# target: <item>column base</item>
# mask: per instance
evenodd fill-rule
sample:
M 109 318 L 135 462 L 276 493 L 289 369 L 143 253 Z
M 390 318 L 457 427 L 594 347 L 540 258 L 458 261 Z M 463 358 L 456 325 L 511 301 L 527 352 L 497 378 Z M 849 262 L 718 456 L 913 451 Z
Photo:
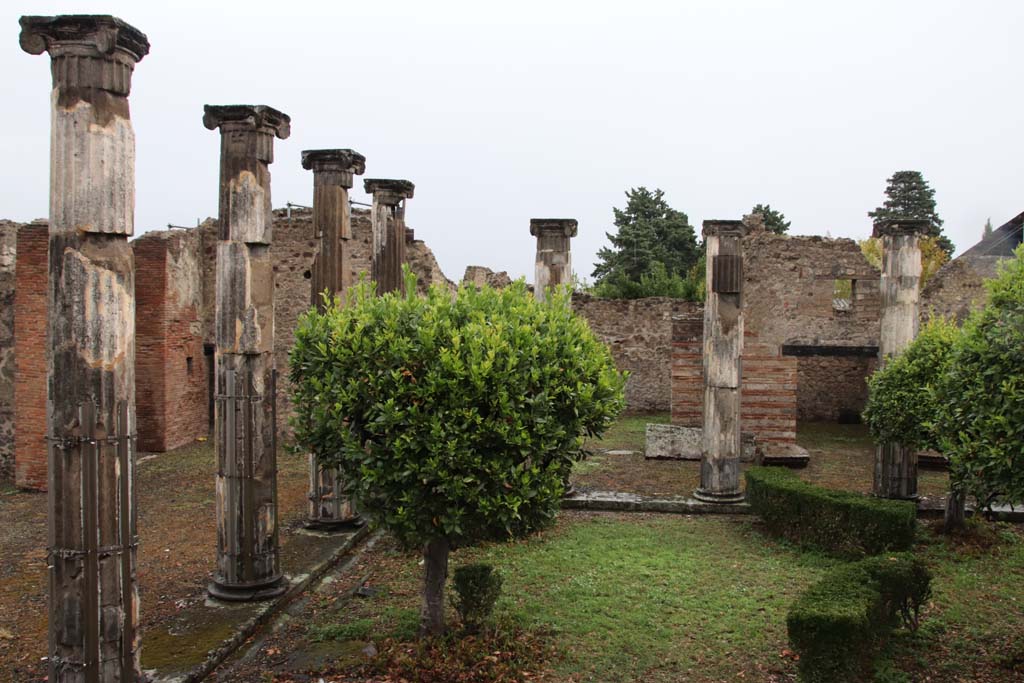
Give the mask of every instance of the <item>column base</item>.
M 218 600 L 230 602 L 246 602 L 267 600 L 275 598 L 285 593 L 288 588 L 288 583 L 283 576 L 279 576 L 273 580 L 255 585 L 243 586 L 232 586 L 213 581 L 207 587 L 207 592 L 210 597 Z
M 716 492 L 698 488 L 692 494 L 694 499 L 704 502 L 722 504 L 731 504 L 740 503 L 745 500 L 745 495 L 742 491 L 728 492 Z
M 339 533 L 348 532 L 360 528 L 366 524 L 365 518 L 361 515 L 356 516 L 341 520 L 328 520 L 307 518 L 303 523 L 304 528 L 311 531 L 316 531 L 324 533 Z

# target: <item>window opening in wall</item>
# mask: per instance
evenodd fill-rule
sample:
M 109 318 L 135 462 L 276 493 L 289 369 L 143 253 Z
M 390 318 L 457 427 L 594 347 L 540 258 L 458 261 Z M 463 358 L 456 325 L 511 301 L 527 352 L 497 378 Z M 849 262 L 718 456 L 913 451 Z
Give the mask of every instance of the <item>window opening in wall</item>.
M 834 311 L 843 312 L 847 312 L 852 311 L 853 307 L 854 295 L 855 281 L 851 279 L 835 279 L 833 292 L 832 305 Z
M 193 373 L 193 357 L 186 357 L 186 365 L 187 373 L 190 377 Z

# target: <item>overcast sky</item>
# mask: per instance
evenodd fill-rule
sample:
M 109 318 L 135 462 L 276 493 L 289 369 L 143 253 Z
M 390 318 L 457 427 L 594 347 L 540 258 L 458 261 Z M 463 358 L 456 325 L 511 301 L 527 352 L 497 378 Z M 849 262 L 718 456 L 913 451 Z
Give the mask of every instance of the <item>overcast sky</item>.
M 25 221 L 48 214 L 49 58 L 29 56 L 18 48 L 18 14 L 113 13 L 148 34 L 152 51 L 136 68 L 130 102 L 137 140 L 137 233 L 216 215 L 219 140 L 201 124 L 202 104 L 254 103 L 274 106 L 292 117 L 292 137 L 276 143 L 272 190 L 275 206 L 312 203 L 312 176 L 298 163 L 302 149 L 350 147 L 367 156 L 367 177 L 407 178 L 417 185 L 407 212 L 408 224 L 431 246 L 448 277 L 458 280 L 470 263 L 532 278 L 534 243 L 527 228 L 531 217 L 575 217 L 581 225 L 573 246 L 574 270 L 587 277 L 628 187 L 657 187 L 697 226 L 706 218 L 738 218 L 759 201 L 784 211 L 796 233 L 866 238 L 871 228 L 866 212 L 882 203 L 886 179 L 894 170 L 919 169 L 934 188 L 947 233 L 961 251 L 977 241 L 988 216 L 996 227 L 1024 209 L 1024 3 L 1020 0 L 927 1 L 717 0 L 654 3 L 645 1 L 385 2 L 234 2 L 47 2 L 8 3 L 0 66 L 4 88 L 0 216 Z M 366 200 L 359 181 L 353 199 Z

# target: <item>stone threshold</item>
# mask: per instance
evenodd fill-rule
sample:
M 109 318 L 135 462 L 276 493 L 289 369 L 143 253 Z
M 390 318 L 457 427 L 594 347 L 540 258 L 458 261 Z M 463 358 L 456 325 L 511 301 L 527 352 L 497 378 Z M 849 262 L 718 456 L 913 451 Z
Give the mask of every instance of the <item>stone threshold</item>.
M 216 668 L 239 650 L 262 627 L 270 622 L 315 583 L 327 574 L 369 534 L 370 526 L 366 524 L 356 529 L 331 535 L 320 532 L 299 532 L 305 535 L 323 538 L 336 538 L 339 544 L 329 555 L 308 567 L 307 572 L 289 577 L 289 586 L 287 591 L 276 599 L 255 603 L 229 603 L 206 599 L 204 603 L 192 609 L 203 611 L 223 610 L 230 625 L 230 635 L 208 651 L 204 660 L 185 671 L 161 671 L 157 669 L 145 669 L 144 674 L 149 683 L 196 683 L 202 680 Z M 145 632 L 142 641 L 143 649 L 147 645 Z M 188 637 L 188 631 L 182 631 L 181 636 Z
M 747 503 L 710 503 L 683 496 L 655 497 L 630 493 L 607 491 L 577 491 L 563 498 L 561 505 L 563 509 L 607 511 L 650 512 L 684 514 L 752 514 L 750 507 Z

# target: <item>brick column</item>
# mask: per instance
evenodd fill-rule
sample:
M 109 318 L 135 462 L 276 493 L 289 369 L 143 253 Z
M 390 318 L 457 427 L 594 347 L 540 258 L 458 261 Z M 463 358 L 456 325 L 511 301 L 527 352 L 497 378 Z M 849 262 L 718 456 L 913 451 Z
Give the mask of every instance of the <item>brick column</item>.
M 705 238 L 707 295 L 704 312 L 703 347 L 704 400 L 703 405 L 703 439 L 700 484 L 693 497 L 703 501 L 726 503 L 739 502 L 744 498 L 740 488 L 739 466 L 742 451 L 740 415 L 741 381 L 741 357 L 743 349 L 744 325 L 742 307 L 743 261 L 741 241 L 746 229 L 742 221 L 709 220 L 703 223 L 703 234 Z
M 287 586 L 280 572 L 277 519 L 276 452 L 276 373 L 274 359 L 274 275 L 270 252 L 273 219 L 268 165 L 273 161 L 273 137 L 287 138 L 290 132 L 290 117 L 272 108 L 260 105 L 206 106 L 202 123 L 210 130 L 221 129 L 220 192 L 216 277 L 215 430 L 218 466 L 216 488 L 218 538 L 216 574 L 207 591 L 214 597 L 234 601 L 266 599 L 283 593 Z
M 570 241 L 577 235 L 578 224 L 576 219 L 530 219 L 530 234 L 537 238 L 534 291 L 536 299 L 543 301 L 546 297 L 546 290 L 564 285 L 571 285 L 572 279 Z
M 320 248 L 313 262 L 311 295 L 313 305 L 323 310 L 322 293 L 326 290 L 333 295 L 343 294 L 349 283 L 351 224 L 348 190 L 353 186 L 353 175 L 361 175 L 365 169 L 365 156 L 348 149 L 308 150 L 302 152 L 302 166 L 314 173 L 313 221 L 315 234 L 320 240 Z M 321 467 L 315 454 L 309 454 L 310 485 L 309 494 L 308 525 L 315 527 L 333 527 L 358 521 L 360 516 L 353 503 L 344 493 L 344 487 L 335 469 Z
M 364 184 L 365 191 L 372 195 L 372 207 L 371 211 L 372 235 L 371 278 L 376 284 L 378 295 L 393 291 L 400 292 L 404 290 L 402 267 L 406 260 L 405 201 L 413 197 L 414 184 L 407 180 L 381 179 L 365 179 Z
M 31 54 L 49 53 L 53 70 L 49 242 L 47 400 L 50 626 L 49 681 L 58 682 L 139 681 L 139 659 L 135 487 L 134 262 L 127 238 L 134 232 L 134 136 L 129 116 L 128 97 L 134 65 L 150 51 L 146 35 L 112 16 L 21 17 L 21 47 Z
M 879 348 L 879 367 L 883 366 L 892 358 L 905 350 L 917 335 L 919 323 L 919 284 L 922 268 L 919 237 L 928 233 L 929 221 L 918 219 L 881 220 L 874 224 L 874 236 L 882 239 L 883 261 L 880 286 L 881 292 L 881 304 Z M 901 499 L 917 499 L 917 450 L 898 443 L 877 444 L 874 471 L 873 493 L 879 497 Z

